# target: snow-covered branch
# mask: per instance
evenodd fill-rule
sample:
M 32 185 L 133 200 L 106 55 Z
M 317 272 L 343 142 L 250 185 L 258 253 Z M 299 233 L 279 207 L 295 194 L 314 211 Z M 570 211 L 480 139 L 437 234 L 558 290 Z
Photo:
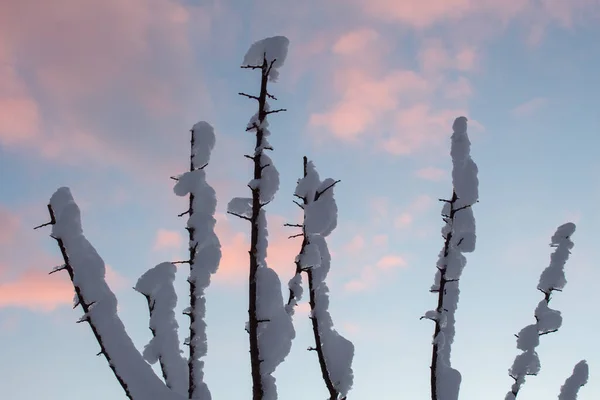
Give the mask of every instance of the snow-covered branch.
M 566 379 L 565 384 L 561 388 L 558 398 L 558 400 L 577 400 L 577 395 L 580 388 L 586 384 L 587 384 L 589 376 L 589 369 L 586 361 L 584 359 L 578 363 L 574 367 L 572 375 Z
M 52 229 L 52 236 L 57 242 L 64 260 L 64 265 L 60 267 L 68 272 L 75 290 L 76 302 L 80 304 L 85 313 L 80 321 L 89 323 L 93 333 L 101 348 L 100 354 L 104 355 L 115 376 L 123 388 L 128 398 L 134 400 L 150 400 L 156 398 L 167 400 L 180 400 L 184 398 L 170 390 L 156 375 L 150 366 L 135 347 L 117 314 L 117 299 L 105 281 L 105 263 L 85 237 L 82 230 L 80 210 L 67 187 L 61 187 L 52 195 L 48 207 L 50 214 Z
M 338 333 L 334 328 L 332 318 L 329 312 L 329 289 L 325 281 L 330 268 L 331 258 L 325 238 L 330 234 L 337 225 L 337 207 L 333 194 L 334 185 L 339 182 L 332 179 L 321 181 L 314 165 L 304 157 L 304 176 L 298 182 L 294 195 L 303 200 L 304 220 L 302 227 L 303 240 L 300 252 L 296 259 L 296 275 L 289 281 L 290 298 L 288 302 L 288 312 L 293 313 L 293 306 L 300 300 L 302 293 L 300 274 L 306 271 L 309 288 L 309 301 L 315 346 L 312 350 L 316 351 L 318 358 L 322 376 L 330 396 L 330 400 L 345 399 L 353 383 L 352 363 L 354 354 L 354 345 Z
M 462 378 L 459 372 L 451 367 L 451 347 L 455 334 L 455 314 L 458 304 L 460 290 L 458 285 L 466 260 L 462 253 L 471 252 L 475 250 L 475 222 L 471 206 L 478 201 L 478 170 L 470 155 L 470 143 L 467 133 L 467 119 L 463 117 L 455 118 L 451 140 L 453 194 L 451 200 L 442 200 L 444 204 L 442 211 L 443 220 L 447 223 L 441 230 L 445 241 L 437 262 L 435 280 L 430 292 L 438 293 L 437 309 L 428 311 L 423 317 L 435 321 L 430 379 L 432 400 L 457 400 Z
M 206 312 L 205 290 L 210 284 L 211 275 L 217 271 L 221 257 L 221 248 L 219 240 L 214 231 L 216 222 L 214 215 L 216 208 L 216 195 L 214 190 L 207 182 L 204 168 L 208 163 L 216 140 L 213 127 L 206 122 L 202 121 L 193 126 L 191 130 L 191 145 L 190 170 L 176 178 L 177 182 L 174 187 L 174 191 L 177 196 L 185 196 L 189 194 L 189 208 L 184 214 L 188 214 L 187 229 L 189 236 L 189 257 L 190 273 L 188 279 L 190 287 L 190 306 L 184 313 L 190 317 L 190 334 L 185 343 L 189 348 L 188 368 L 189 374 L 188 395 L 190 399 L 197 399 L 208 400 L 212 397 L 204 379 L 204 363 L 202 359 L 207 353 L 207 347 L 206 324 L 204 320 Z
M 528 375 L 538 375 L 541 366 L 539 358 L 535 349 L 539 344 L 539 337 L 543 335 L 557 331 L 562 324 L 562 317 L 560 311 L 548 308 L 552 292 L 556 290 L 561 291 L 566 284 L 564 268 L 574 244 L 571 239 L 576 227 L 574 223 L 567 223 L 558 227 L 551 239 L 551 246 L 556 248 L 551 257 L 550 265 L 542 273 L 537 287 L 544 295 L 544 299 L 540 301 L 535 310 L 536 323 L 525 327 L 517 334 L 517 348 L 523 352 L 515 358 L 513 365 L 509 370 L 509 376 L 515 381 L 510 390 L 505 397 L 505 400 L 513 400 L 517 398 L 518 394 Z M 564 397 L 569 399 L 572 397 Z
M 248 185 L 252 193 L 252 198 L 233 198 L 228 205 L 228 213 L 249 221 L 251 225 L 249 287 L 249 320 L 247 324 L 250 346 L 251 370 L 253 386 L 253 400 L 272 400 L 277 398 L 275 379 L 272 375 L 276 368 L 288 356 L 295 333 L 290 315 L 286 312 L 279 278 L 275 271 L 267 266 L 266 260 L 267 244 L 267 222 L 264 208 L 274 197 L 279 187 L 279 174 L 272 161 L 264 150 L 274 150 L 268 141 L 269 134 L 267 116 L 280 110 L 271 111 L 267 99 L 276 99 L 268 91 L 268 81 L 276 81 L 278 74 L 278 68 L 282 66 L 287 55 L 289 40 L 282 36 L 275 36 L 258 41 L 251 46 L 245 56 L 242 68 L 262 71 L 259 96 L 240 94 L 258 102 L 258 110 L 247 124 L 246 131 L 256 133 L 256 143 L 253 155 L 246 155 L 253 163 L 253 178 Z
M 134 289 L 146 297 L 148 304 L 150 316 L 149 327 L 154 338 L 144 347 L 143 357 L 151 364 L 159 362 L 164 379 L 168 387 L 183 396 L 187 396 L 188 388 L 188 370 L 187 361 L 182 357 L 178 335 L 178 324 L 175 317 L 174 309 L 177 303 L 177 296 L 173 285 L 176 272 L 176 266 L 168 262 L 163 262 L 143 274 L 138 280 Z

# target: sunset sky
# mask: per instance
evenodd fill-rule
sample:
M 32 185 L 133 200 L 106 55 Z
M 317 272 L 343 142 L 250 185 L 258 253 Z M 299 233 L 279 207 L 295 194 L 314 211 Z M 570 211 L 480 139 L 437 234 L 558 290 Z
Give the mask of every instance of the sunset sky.
M 560 332 L 543 336 L 538 350 L 542 366 L 540 376 L 529 378 L 518 399 L 553 399 L 577 362 L 585 357 L 590 365 L 590 382 L 581 390 L 579 400 L 600 399 L 600 351 L 595 343 L 600 324 L 595 316 L 600 269 L 597 262 L 600 191 L 600 75 L 600 0 L 104 0 L 0 0 L 0 398 L 10 400 L 125 400 L 125 396 L 104 358 L 95 356 L 99 349 L 88 324 L 74 324 L 83 311 L 72 308 L 73 288 L 65 272 L 47 275 L 62 260 L 49 228 L 32 230 L 49 219 L 46 206 L 56 188 L 68 185 L 82 210 L 85 234 L 108 265 L 107 280 L 118 298 L 120 315 L 139 350 L 150 340 L 146 300 L 131 288 L 146 270 L 161 262 L 186 259 L 185 221 L 176 215 L 186 210 L 186 200 L 173 195 L 171 176 L 185 172 L 189 162 L 189 128 L 200 119 L 213 124 L 218 140 L 206 176 L 217 192 L 217 229 L 224 256 L 207 294 L 208 349 L 206 380 L 215 400 L 250 399 L 251 385 L 247 335 L 243 328 L 247 317 L 248 224 L 224 213 L 230 198 L 249 195 L 250 162 L 242 156 L 253 149 L 252 135 L 243 131 L 257 105 L 236 93 L 258 91 L 259 73 L 238 68 L 249 45 L 267 36 L 284 35 L 290 39 L 289 55 L 270 91 L 280 99 L 271 105 L 289 110 L 270 117 L 272 157 L 281 175 L 281 188 L 269 207 L 269 262 L 285 284 L 293 276 L 300 240 L 286 237 L 298 232 L 282 224 L 302 221 L 292 196 L 304 154 L 314 161 L 322 177 L 340 179 L 335 192 L 339 210 L 338 227 L 328 239 L 333 258 L 329 278 L 332 316 L 339 331 L 355 344 L 354 383 L 349 400 L 429 399 L 429 370 L 433 324 L 418 318 L 436 305 L 436 297 L 429 293 L 442 240 L 439 198 L 451 196 L 449 147 L 452 122 L 459 115 L 468 116 L 472 158 L 479 165 L 480 201 L 473 209 L 477 225 L 477 249 L 466 256 L 452 357 L 454 367 L 462 373 L 461 400 L 503 399 L 512 382 L 506 373 L 518 352 L 514 334 L 534 320 L 533 311 L 543 296 L 536 288 L 540 272 L 549 265 L 550 238 L 557 226 L 571 220 L 577 224 L 572 255 L 566 266 L 568 285 L 549 304 L 564 314 Z M 313 346 L 306 302 L 293 318 L 297 333 L 290 356 L 275 373 L 281 400 L 325 399 L 326 395 Z M 178 272 L 179 311 L 187 305 L 186 266 Z M 187 318 L 180 316 L 180 335 L 186 335 Z

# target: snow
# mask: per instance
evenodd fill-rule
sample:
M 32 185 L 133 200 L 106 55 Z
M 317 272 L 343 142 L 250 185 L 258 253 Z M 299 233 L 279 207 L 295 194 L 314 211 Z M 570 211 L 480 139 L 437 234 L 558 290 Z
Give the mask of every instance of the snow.
M 229 201 L 227 208 L 228 212 L 242 216 L 248 218 L 252 217 L 252 200 L 253 199 L 249 198 L 236 197 Z
M 470 142 L 467 132 L 467 117 L 459 117 L 454 121 L 453 128 L 453 133 L 451 137 L 451 156 L 453 165 L 452 176 L 453 186 L 460 200 L 460 205 L 474 204 L 478 199 L 478 180 L 477 176 L 478 170 L 477 166 L 470 157 Z
M 262 208 L 257 218 L 258 230 L 257 256 L 259 265 L 256 273 L 257 295 L 257 305 L 256 314 L 258 320 L 269 320 L 258 324 L 258 335 L 259 355 L 263 361 L 260 367 L 264 393 L 264 400 L 272 400 L 277 399 L 277 392 L 273 373 L 279 364 L 283 362 L 291 350 L 292 341 L 295 337 L 295 332 L 292 322 L 291 316 L 285 308 L 281 290 L 281 282 L 275 271 L 267 266 L 266 259 L 268 240 L 267 223 L 265 214 Z
M 192 144 L 191 153 L 193 170 L 180 175 L 174 187 L 175 194 L 179 196 L 193 195 L 187 226 L 190 233 L 189 248 L 193 250 L 190 262 L 190 273 L 188 279 L 190 286 L 190 300 L 192 307 L 185 313 L 190 316 L 190 335 L 184 342 L 190 346 L 190 356 L 189 365 L 193 381 L 193 399 L 211 399 L 211 394 L 204 380 L 204 363 L 203 359 L 207 354 L 207 347 L 206 324 L 204 320 L 206 309 L 205 290 L 210 285 L 211 275 L 217 272 L 221 257 L 221 246 L 218 238 L 214 230 L 216 223 L 214 216 L 216 209 L 216 194 L 213 188 L 207 183 L 205 170 L 198 168 L 203 168 L 210 158 L 211 152 L 215 144 L 214 130 L 207 122 L 198 122 L 192 130 Z
M 569 239 L 575 231 L 575 224 L 569 223 L 559 226 L 551 238 L 551 246 L 556 247 L 552 255 L 550 264 L 541 274 L 538 289 L 545 293 L 544 299 L 539 302 L 535 310 L 536 323 L 527 326 L 519 332 L 517 340 L 517 349 L 524 351 L 516 357 L 512 366 L 509 370 L 509 375 L 515 379 L 515 383 L 511 386 L 511 392 L 507 393 L 505 400 L 513 400 L 523 384 L 527 375 L 533 375 L 538 373 L 541 367 L 539 358 L 535 348 L 540 344 L 540 334 L 551 332 L 559 329 L 562 323 L 562 317 L 560 312 L 549 308 L 548 304 L 550 300 L 549 294 L 556 289 L 562 290 L 566 283 L 564 275 L 564 267 L 574 243 Z M 571 399 L 577 397 L 565 397 Z
M 453 167 L 452 172 L 453 189 L 458 199 L 449 202 L 445 202 L 442 209 L 442 215 L 446 223 L 441 230 L 442 235 L 445 239 L 449 237 L 448 246 L 444 245 L 438 256 L 434 281 L 431 290 L 443 296 L 443 304 L 441 309 L 431 310 L 426 313 L 425 317 L 437 321 L 440 330 L 434 341 L 437 346 L 436 383 L 436 389 L 441 400 L 457 400 L 462 378 L 459 372 L 451 367 L 451 349 L 455 334 L 455 313 L 458 307 L 460 291 L 458 284 L 467 260 L 462 253 L 475 251 L 476 238 L 475 231 L 475 220 L 471 206 L 478 201 L 478 168 L 471 158 L 470 153 L 470 143 L 467 132 L 467 119 L 463 117 L 455 118 L 451 140 L 451 155 Z M 443 278 L 446 282 L 444 288 L 444 293 L 438 292 Z
M 589 368 L 586 361 L 584 359 L 578 363 L 574 367 L 572 375 L 565 381 L 565 384 L 561 388 L 558 400 L 576 400 L 579 389 L 586 384 L 587 384 L 589 376 Z
M 331 315 L 328 310 L 329 304 L 329 289 L 325 281 L 330 268 L 331 258 L 325 238 L 333 231 L 337 224 L 337 206 L 333 195 L 335 181 L 329 178 L 321 181 L 313 162 L 307 162 L 306 167 L 306 175 L 298 181 L 295 191 L 295 195 L 305 199 L 303 232 L 305 239 L 297 261 L 302 269 L 309 272 L 309 282 L 314 300 L 314 307 L 311 311 L 311 315 L 316 321 L 318 325 L 318 334 L 323 354 L 328 374 L 335 388 L 342 397 L 346 396 L 353 384 L 353 377 L 352 364 L 354 353 L 354 345 L 335 330 Z M 295 282 L 290 281 L 290 289 Z
M 275 36 L 260 40 L 251 45 L 244 57 L 243 64 L 246 65 L 260 66 L 266 58 L 267 63 L 273 62 L 269 76 L 269 80 L 273 81 L 277 81 L 279 75 L 278 70 L 284 63 L 288 53 L 289 39 L 284 36 Z
M 303 294 L 302 280 L 302 276 L 300 272 L 295 274 L 293 278 L 288 282 L 288 285 L 291 295 L 290 301 L 285 306 L 286 310 L 290 316 L 293 316 L 295 311 L 295 307 L 301 299 Z
M 181 400 L 185 398 L 173 392 L 157 377 L 151 367 L 143 358 L 126 332 L 123 324 L 117 314 L 117 300 L 105 281 L 105 263 L 83 234 L 80 211 L 68 187 L 61 187 L 51 197 L 50 206 L 55 216 L 55 223 L 52 227 L 52 236 L 61 241 L 66 250 L 69 265 L 73 275 L 73 284 L 80 295 L 81 304 L 90 308 L 84 317 L 94 329 L 100 344 L 104 349 L 116 376 L 120 377 L 133 399 L 144 399 L 159 398 L 167 400 Z
M 175 317 L 174 309 L 177 303 L 177 296 L 173 284 L 175 279 L 176 269 L 174 264 L 167 262 L 159 264 L 142 275 L 137 282 L 134 289 L 146 296 L 149 302 L 150 316 L 150 322 L 149 326 L 154 336 L 144 348 L 143 356 L 149 363 L 154 364 L 159 360 L 167 385 L 179 394 L 187 396 L 188 386 L 188 371 L 187 362 L 181 354 L 183 353 L 179 346 L 178 329 L 178 324 Z
M 318 245 L 314 244 L 312 240 L 305 245 L 303 251 L 298 255 L 299 260 L 298 261 L 302 269 L 317 268 L 321 265 L 321 256 Z
M 260 164 L 262 168 L 262 172 L 260 181 L 258 188 L 260 191 L 260 200 L 262 204 L 273 200 L 275 195 L 279 188 L 280 181 L 279 180 L 279 173 L 275 167 L 270 157 L 263 153 L 260 154 Z
M 567 223 L 558 227 L 551 239 L 551 246 L 556 247 L 555 251 L 551 256 L 551 261 L 549 266 L 541 273 L 538 289 L 544 292 L 548 292 L 556 289 L 561 290 L 566 285 L 566 281 L 564 273 L 564 266 L 570 255 L 570 251 L 574 245 L 570 238 L 575 231 L 575 224 L 571 223 Z
M 211 153 L 216 143 L 216 139 L 213 127 L 205 121 L 200 121 L 193 126 L 192 130 L 194 139 L 191 151 L 194 164 L 198 167 L 201 167 L 209 162 Z

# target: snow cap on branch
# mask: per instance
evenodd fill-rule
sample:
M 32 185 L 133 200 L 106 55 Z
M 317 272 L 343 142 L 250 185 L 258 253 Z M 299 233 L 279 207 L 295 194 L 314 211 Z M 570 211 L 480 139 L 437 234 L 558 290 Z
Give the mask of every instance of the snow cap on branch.
M 173 285 L 175 278 L 176 269 L 175 265 L 169 262 L 163 262 L 143 274 L 138 280 L 134 289 L 147 297 L 150 310 L 150 328 L 154 336 L 144 348 L 143 356 L 149 363 L 153 364 L 159 361 L 168 386 L 179 394 L 187 395 L 188 381 L 187 361 L 181 355 L 182 351 L 179 346 L 178 327 L 174 310 L 177 303 L 177 295 Z
M 574 245 L 570 238 L 575 231 L 575 223 L 567 223 L 558 227 L 551 239 L 551 243 L 556 249 L 551 255 L 550 265 L 542 272 L 538 289 L 545 293 L 544 299 L 540 301 L 535 310 L 536 323 L 525 327 L 517 334 L 517 348 L 523 352 L 515 358 L 512 366 L 509 370 L 509 374 L 515 381 L 504 400 L 514 400 L 525 382 L 526 376 L 538 374 L 541 367 L 538 355 L 535 350 L 540 342 L 540 335 L 553 332 L 559 329 L 562 323 L 562 317 L 560 312 L 549 308 L 550 294 L 553 290 L 564 288 L 566 281 L 564 274 L 564 266 L 570 254 L 570 250 Z
M 587 384 L 589 376 L 589 368 L 587 363 L 584 359 L 578 363 L 574 367 L 572 375 L 566 380 L 564 385 L 561 388 L 558 400 L 576 400 L 579 389 L 586 384 Z
M 453 126 L 453 133 L 451 137 L 451 154 L 453 166 L 452 175 L 453 187 L 462 205 L 470 205 L 475 203 L 478 199 L 478 180 L 477 176 L 478 170 L 477 166 L 470 157 L 470 147 L 471 143 L 467 134 L 467 117 L 459 117 L 455 119 Z
M 260 40 L 251 45 L 244 57 L 243 64 L 258 66 L 262 64 L 265 57 L 268 64 L 273 62 L 271 70 L 269 74 L 269 80 L 276 82 L 279 75 L 278 69 L 283 65 L 287 56 L 289 43 L 289 39 L 284 36 L 275 36 Z
M 211 153 L 215 145 L 216 139 L 213 127 L 206 121 L 200 121 L 193 126 L 192 129 L 194 140 L 191 152 L 192 159 L 197 168 L 209 163 Z
M 52 236 L 61 242 L 67 254 L 65 261 L 72 273 L 72 280 L 82 306 L 87 311 L 81 320 L 89 322 L 115 374 L 130 397 L 136 399 L 160 398 L 166 400 L 183 400 L 183 397 L 171 391 L 156 375 L 134 345 L 117 313 L 117 300 L 105 281 L 105 263 L 84 235 L 82 230 L 80 210 L 67 187 L 61 187 L 50 198 L 50 206 L 56 222 L 52 225 Z
M 205 122 L 198 122 L 192 129 L 191 170 L 179 176 L 174 188 L 175 195 L 184 196 L 190 194 L 190 203 L 188 211 L 187 227 L 189 232 L 190 270 L 188 281 L 190 285 L 190 299 L 192 306 L 185 311 L 190 317 L 190 335 L 185 340 L 185 344 L 189 345 L 190 355 L 188 362 L 189 375 L 191 379 L 189 386 L 193 398 L 211 399 L 210 392 L 204 380 L 204 363 L 203 359 L 207 353 L 207 341 L 205 317 L 206 309 L 205 290 L 210 285 L 211 277 L 218 269 L 222 254 L 220 242 L 214 230 L 216 223 L 214 216 L 217 202 L 215 190 L 208 184 L 204 167 L 209 161 L 211 152 L 215 144 L 214 130 L 211 125 Z
M 574 223 L 567 223 L 558 227 L 551 239 L 551 246 L 557 248 L 552 255 L 550 265 L 542 272 L 538 285 L 538 289 L 546 293 L 553 290 L 562 290 L 566 284 L 566 279 L 564 273 L 564 266 L 570 254 L 570 250 L 573 248 L 574 244 L 570 239 L 575 231 L 576 227 Z
M 258 319 L 265 322 L 258 324 L 258 331 L 259 353 L 262 360 L 260 371 L 262 378 L 264 394 L 264 400 L 273 400 L 277 399 L 275 379 L 272 375 L 278 365 L 282 363 L 290 352 L 295 333 L 291 317 L 286 311 L 281 290 L 281 282 L 276 272 L 267 266 L 266 260 L 268 241 L 267 221 L 265 213 L 262 208 L 257 216 L 258 239 L 256 253 L 259 266 L 256 272 L 257 296 L 256 313 Z

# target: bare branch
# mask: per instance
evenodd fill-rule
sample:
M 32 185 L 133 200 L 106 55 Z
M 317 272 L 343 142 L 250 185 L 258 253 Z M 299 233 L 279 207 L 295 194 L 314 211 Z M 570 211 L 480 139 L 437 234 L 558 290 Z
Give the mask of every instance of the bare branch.
M 227 214 L 230 214 L 242 219 L 249 221 L 251 221 L 251 218 L 241 215 L 240 214 L 229 211 L 227 211 Z
M 325 188 L 321 191 L 319 191 L 315 194 L 315 198 L 314 201 L 317 201 L 323 193 L 335 186 L 337 183 L 341 182 L 341 180 L 337 180 Z
M 284 112 L 288 110 L 286 109 L 281 108 L 283 109 L 279 109 L 271 110 L 266 112 L 267 115 L 273 114 L 281 112 Z
M 254 100 L 259 101 L 259 98 L 256 96 L 241 92 L 240 92 L 237 94 L 248 98 Z

